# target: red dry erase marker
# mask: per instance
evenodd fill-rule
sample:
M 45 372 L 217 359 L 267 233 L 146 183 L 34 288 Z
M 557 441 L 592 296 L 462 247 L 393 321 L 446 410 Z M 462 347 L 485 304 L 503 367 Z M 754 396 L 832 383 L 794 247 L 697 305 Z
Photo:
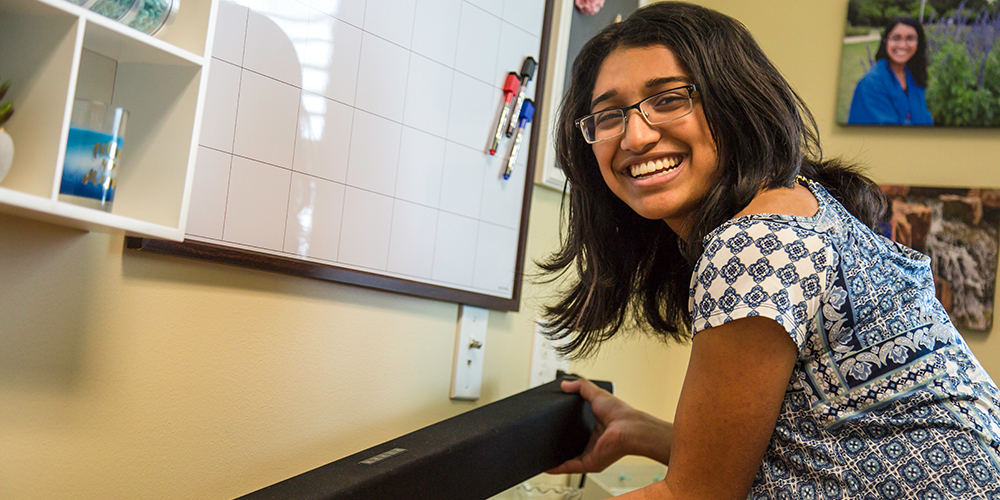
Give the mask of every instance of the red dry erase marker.
M 514 72 L 509 72 L 503 88 L 504 94 L 504 100 L 499 120 L 492 145 L 489 151 L 489 155 L 495 155 L 500 140 L 504 132 L 506 122 L 510 113 L 510 104 L 514 96 L 518 91 L 520 84 L 519 76 Z

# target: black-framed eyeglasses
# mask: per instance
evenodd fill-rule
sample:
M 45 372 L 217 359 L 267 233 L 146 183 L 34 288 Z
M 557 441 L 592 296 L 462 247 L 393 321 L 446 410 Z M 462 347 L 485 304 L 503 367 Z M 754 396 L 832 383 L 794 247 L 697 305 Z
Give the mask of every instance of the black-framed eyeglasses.
M 683 117 L 691 113 L 693 106 L 692 95 L 697 89 L 695 84 L 690 84 L 654 94 L 628 107 L 607 109 L 581 117 L 574 122 L 581 131 L 587 143 L 592 144 L 620 136 L 625 132 L 629 111 L 636 108 L 650 126 L 669 122 Z

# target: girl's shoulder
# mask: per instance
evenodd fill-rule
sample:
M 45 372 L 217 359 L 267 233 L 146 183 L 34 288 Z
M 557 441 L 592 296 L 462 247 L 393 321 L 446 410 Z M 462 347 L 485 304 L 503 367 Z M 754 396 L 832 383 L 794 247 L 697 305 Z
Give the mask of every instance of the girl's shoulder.
M 741 216 L 731 220 L 721 226 L 707 236 L 701 261 L 715 262 L 723 264 L 735 258 L 744 262 L 755 262 L 761 258 L 770 259 L 779 255 L 785 257 L 821 251 L 827 246 L 821 230 L 811 218 L 768 213 Z
M 836 230 L 838 215 L 831 197 L 819 184 L 809 181 L 806 186 L 815 198 L 814 214 L 810 216 L 768 212 L 750 213 L 734 217 L 711 232 L 703 240 L 704 251 L 696 268 L 696 273 L 702 268 L 723 266 L 730 262 L 740 262 L 744 265 L 760 262 L 781 263 L 794 262 L 807 257 L 820 268 L 831 263 L 829 233 Z
M 822 186 L 812 181 L 808 181 L 805 186 L 797 184 L 796 190 L 789 189 L 775 190 L 761 193 L 741 212 L 705 236 L 703 246 L 707 249 L 721 245 L 731 246 L 745 239 L 756 240 L 761 239 L 787 241 L 806 238 L 819 232 L 827 225 L 830 218 L 830 205 L 829 195 Z
M 855 89 L 867 90 L 882 89 L 885 80 L 889 74 L 889 69 L 886 59 L 881 59 L 871 66 L 867 73 L 864 74 L 858 81 Z
M 818 197 L 805 185 L 795 183 L 792 187 L 761 190 L 750 202 L 747 206 L 732 218 L 738 218 L 745 215 L 764 214 L 774 214 L 795 216 L 807 218 L 816 216 L 820 208 Z

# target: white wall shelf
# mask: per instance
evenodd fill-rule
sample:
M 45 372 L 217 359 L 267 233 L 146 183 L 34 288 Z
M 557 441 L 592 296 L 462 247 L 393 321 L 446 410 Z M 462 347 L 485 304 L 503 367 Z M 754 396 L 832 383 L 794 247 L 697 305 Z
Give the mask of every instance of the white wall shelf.
M 15 157 L 9 173 L 0 183 L 0 212 L 86 230 L 120 229 L 135 235 L 179 241 L 183 239 L 208 70 L 217 0 L 184 0 L 173 24 L 157 39 L 63 0 L 0 0 L 0 79 L 13 81 L 6 99 L 14 103 L 15 113 L 4 127 L 15 143 Z M 58 199 L 72 106 L 75 97 L 101 101 L 125 108 L 130 114 L 122 150 L 121 167 L 112 212 L 105 212 L 63 202 Z

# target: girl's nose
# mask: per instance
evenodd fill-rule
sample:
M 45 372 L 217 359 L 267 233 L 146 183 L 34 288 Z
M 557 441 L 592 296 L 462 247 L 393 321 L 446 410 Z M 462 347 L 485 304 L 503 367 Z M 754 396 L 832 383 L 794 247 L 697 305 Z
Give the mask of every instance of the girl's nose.
M 661 133 L 658 128 L 649 124 L 639 110 L 634 109 L 629 111 L 626 117 L 625 130 L 621 142 L 621 149 L 636 152 L 643 152 L 647 150 L 659 140 Z

